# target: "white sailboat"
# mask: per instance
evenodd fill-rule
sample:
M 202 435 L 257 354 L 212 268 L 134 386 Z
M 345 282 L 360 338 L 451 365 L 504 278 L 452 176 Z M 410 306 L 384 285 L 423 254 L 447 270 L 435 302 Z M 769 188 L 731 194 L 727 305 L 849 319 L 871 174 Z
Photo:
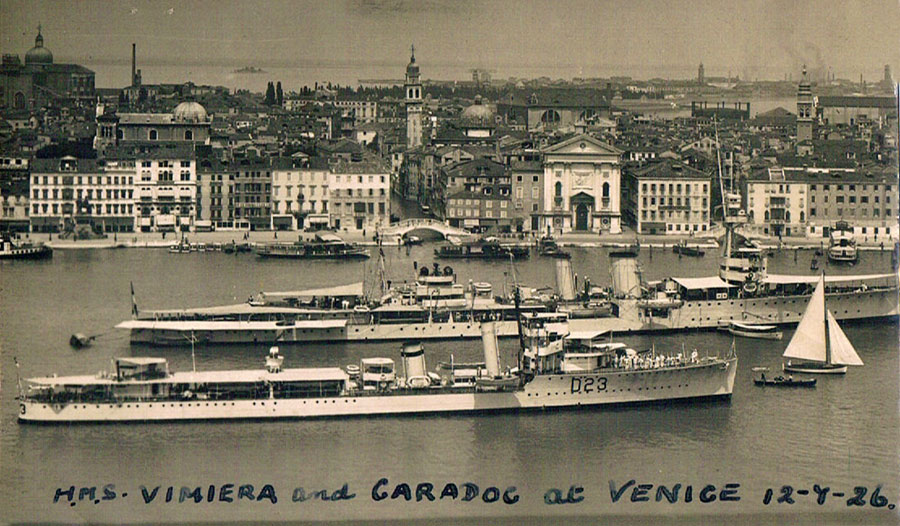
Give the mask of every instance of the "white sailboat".
M 824 286 L 824 275 L 822 275 L 797 328 L 783 355 L 787 360 L 783 365 L 784 371 L 803 373 L 822 373 L 841 374 L 846 373 L 848 365 L 862 366 L 863 362 L 857 354 L 853 346 L 838 324 L 831 312 L 826 308 Z

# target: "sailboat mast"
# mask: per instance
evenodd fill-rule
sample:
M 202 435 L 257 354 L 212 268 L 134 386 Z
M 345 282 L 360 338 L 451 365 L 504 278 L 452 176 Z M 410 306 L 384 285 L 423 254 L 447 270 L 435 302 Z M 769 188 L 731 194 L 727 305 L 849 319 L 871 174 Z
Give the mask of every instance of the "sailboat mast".
M 831 341 L 828 320 L 828 314 L 827 303 L 825 300 L 825 274 L 823 269 L 821 280 L 823 292 L 823 302 L 824 306 L 823 311 L 823 320 L 825 331 L 825 361 L 826 365 L 831 365 L 832 361 Z

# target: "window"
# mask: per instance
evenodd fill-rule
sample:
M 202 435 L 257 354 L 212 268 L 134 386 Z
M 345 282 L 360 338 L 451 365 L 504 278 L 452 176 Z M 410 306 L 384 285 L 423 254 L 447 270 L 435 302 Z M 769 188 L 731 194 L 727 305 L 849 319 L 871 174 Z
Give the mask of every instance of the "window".
M 555 197 L 559 198 L 562 197 L 562 183 L 560 182 L 556 182 L 555 185 Z
M 609 183 L 605 182 L 602 187 L 602 197 L 605 198 L 609 198 L 610 187 Z
M 188 141 L 192 141 L 194 137 L 193 136 L 193 131 L 191 130 L 185 130 L 184 135 L 184 140 Z
M 158 140 L 158 134 L 157 130 L 153 129 L 152 128 L 149 132 L 148 136 L 149 140 L 154 141 Z

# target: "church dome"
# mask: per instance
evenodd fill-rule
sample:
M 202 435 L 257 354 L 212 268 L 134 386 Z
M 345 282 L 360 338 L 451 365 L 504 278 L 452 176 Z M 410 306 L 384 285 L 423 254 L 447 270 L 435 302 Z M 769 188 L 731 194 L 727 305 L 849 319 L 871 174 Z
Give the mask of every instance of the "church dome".
M 49 64 L 53 64 L 53 57 L 51 52 L 47 48 L 43 47 L 43 38 L 39 28 L 38 34 L 35 40 L 35 46 L 26 53 L 25 58 L 25 64 L 28 65 L 35 64 L 33 65 Z
M 463 121 L 470 122 L 490 123 L 493 122 L 494 113 L 489 106 L 483 104 L 482 100 L 480 95 L 477 95 L 473 104 L 465 108 L 462 112 L 460 117 Z
M 176 121 L 187 122 L 203 122 L 208 120 L 208 115 L 204 107 L 199 103 L 191 101 L 187 101 L 177 105 L 173 112 L 174 117 Z

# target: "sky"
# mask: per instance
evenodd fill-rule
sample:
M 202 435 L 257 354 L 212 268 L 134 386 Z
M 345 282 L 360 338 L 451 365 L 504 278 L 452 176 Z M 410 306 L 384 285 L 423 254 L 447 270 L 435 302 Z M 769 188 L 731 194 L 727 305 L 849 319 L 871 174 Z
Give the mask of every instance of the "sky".
M 890 64 L 896 79 L 900 74 L 900 0 L 863 1 L 751 0 L 564 0 L 553 2 L 525 0 L 453 0 L 241 1 L 219 0 L 112 0 L 40 1 L 1 0 L 0 5 L 0 50 L 23 55 L 33 44 L 39 22 L 47 45 L 57 62 L 129 64 L 132 42 L 137 42 L 141 63 L 153 65 L 223 64 L 289 67 L 307 64 L 370 64 L 402 67 L 408 60 L 410 43 L 416 44 L 418 61 L 424 66 L 481 67 L 495 69 L 497 76 L 556 67 L 584 77 L 622 74 L 645 79 L 683 71 L 686 79 L 703 61 L 708 76 L 723 76 L 730 71 L 743 77 L 779 80 L 789 73 L 798 78 L 800 64 L 829 68 L 839 77 L 857 80 L 862 73 L 870 80 L 880 80 L 884 64 Z

